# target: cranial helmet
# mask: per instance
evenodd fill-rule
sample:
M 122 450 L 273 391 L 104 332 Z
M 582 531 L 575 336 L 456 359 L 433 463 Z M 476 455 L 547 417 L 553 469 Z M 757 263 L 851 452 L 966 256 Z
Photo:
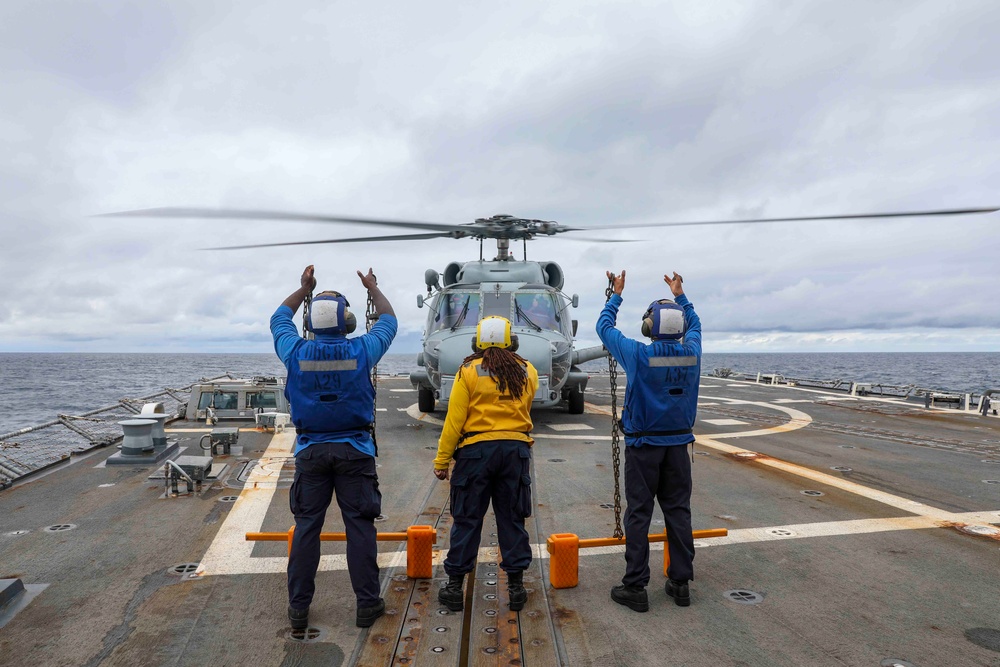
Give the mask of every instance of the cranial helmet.
M 487 316 L 478 323 L 476 336 L 473 340 L 473 348 L 478 351 L 492 347 L 507 348 L 514 352 L 517 348 L 517 336 L 512 334 L 512 328 L 509 320 L 500 316 Z
M 643 335 L 655 340 L 679 340 L 683 337 L 686 325 L 682 307 L 678 305 L 673 301 L 668 299 L 661 299 L 650 304 L 643 316 L 641 330 Z
M 337 291 L 324 291 L 314 297 L 311 302 L 309 310 L 308 329 L 317 334 L 348 334 L 355 331 L 357 324 L 356 317 L 348 309 L 350 305 L 346 298 Z

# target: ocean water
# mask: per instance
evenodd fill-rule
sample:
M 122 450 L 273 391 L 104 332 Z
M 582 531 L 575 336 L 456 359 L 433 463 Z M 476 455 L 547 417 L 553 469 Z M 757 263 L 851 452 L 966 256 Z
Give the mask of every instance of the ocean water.
M 201 379 L 232 373 L 236 377 L 259 375 L 284 375 L 284 369 L 274 354 L 146 354 L 0 353 L 0 434 L 53 420 L 59 414 L 77 414 L 116 403 L 120 398 L 136 398 L 154 393 L 165 388 L 183 388 Z M 1000 388 L 1000 352 L 985 353 L 792 353 L 704 354 L 702 366 L 705 374 L 720 366 L 747 373 L 779 373 L 787 377 L 848 380 L 897 385 L 913 384 L 919 387 L 959 392 L 981 392 L 985 389 Z M 380 373 L 407 375 L 415 366 L 415 354 L 388 354 L 379 364 Z M 582 366 L 593 373 L 607 372 L 606 361 L 593 361 Z

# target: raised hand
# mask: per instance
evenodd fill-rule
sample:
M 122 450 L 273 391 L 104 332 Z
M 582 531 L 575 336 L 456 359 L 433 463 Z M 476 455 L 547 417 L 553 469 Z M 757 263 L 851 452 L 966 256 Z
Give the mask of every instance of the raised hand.
M 377 284 L 377 280 L 371 268 L 369 268 L 367 275 L 362 274 L 360 270 L 356 272 L 361 280 L 362 284 L 367 290 L 371 291 Z
M 664 282 L 668 284 L 672 293 L 676 297 L 681 295 L 684 293 L 682 285 L 683 279 L 680 275 L 673 271 L 673 276 L 664 275 Z
M 612 288 L 615 294 L 621 296 L 624 289 L 626 272 L 623 269 L 619 277 L 610 271 L 605 272 L 607 277 L 612 284 Z
M 308 265 L 304 270 L 301 277 L 300 282 L 301 287 L 306 289 L 311 292 L 315 289 L 317 283 L 314 274 L 314 265 Z

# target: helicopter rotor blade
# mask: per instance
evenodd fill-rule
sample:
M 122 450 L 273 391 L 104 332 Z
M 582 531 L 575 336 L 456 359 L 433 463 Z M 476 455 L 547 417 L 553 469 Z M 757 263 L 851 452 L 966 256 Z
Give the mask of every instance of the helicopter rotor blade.
M 701 221 L 685 221 L 639 224 L 609 225 L 581 228 L 571 228 L 566 231 L 584 231 L 604 229 L 651 228 L 656 227 L 736 224 L 749 224 L 783 222 L 837 220 L 854 219 L 869 219 L 915 217 L 964 215 L 982 213 L 991 213 L 1000 211 L 998 207 L 984 208 L 948 209 L 923 211 L 873 213 L 828 215 L 822 216 L 804 216 L 772 218 Z
M 286 246 L 312 245 L 380 241 L 411 240 L 418 240 L 436 238 L 454 238 L 451 233 L 435 233 L 407 235 L 360 237 L 353 238 L 290 242 L 284 242 L 205 248 L 201 250 L 228 250 L 262 248 Z
M 99 214 L 93 217 L 144 217 L 194 219 L 202 218 L 264 220 L 280 220 L 300 222 L 339 223 L 352 223 L 446 231 L 468 231 L 470 226 L 442 223 L 391 220 L 357 217 L 347 217 L 260 210 L 193 208 L 164 207 Z

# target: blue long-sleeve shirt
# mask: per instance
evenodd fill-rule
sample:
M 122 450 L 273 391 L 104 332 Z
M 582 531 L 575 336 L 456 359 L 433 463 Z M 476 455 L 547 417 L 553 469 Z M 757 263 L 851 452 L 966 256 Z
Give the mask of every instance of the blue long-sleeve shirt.
M 300 336 L 293 320 L 294 310 L 282 304 L 271 317 L 270 326 L 276 353 L 287 370 L 302 344 L 342 344 L 363 347 L 368 364 L 367 369 L 369 373 L 387 351 L 397 332 L 398 324 L 395 316 L 383 314 L 368 333 L 351 339 L 336 335 L 317 335 L 315 341 L 308 341 Z M 369 433 L 359 433 L 338 436 L 337 441 L 347 441 L 358 450 L 369 455 L 375 456 L 375 446 Z M 297 435 L 295 455 L 310 445 L 325 440 L 307 432 Z
M 621 295 L 613 294 L 600 315 L 596 329 L 602 342 L 628 376 L 622 422 L 626 433 L 691 429 L 696 416 L 701 354 L 701 321 L 685 294 L 676 297 L 675 302 L 683 308 L 686 326 L 683 342 L 667 341 L 641 342 L 627 337 L 616 328 L 616 320 L 622 300 Z M 692 434 L 675 435 L 648 435 L 624 438 L 627 446 L 648 445 L 670 446 L 687 444 L 695 440 Z

